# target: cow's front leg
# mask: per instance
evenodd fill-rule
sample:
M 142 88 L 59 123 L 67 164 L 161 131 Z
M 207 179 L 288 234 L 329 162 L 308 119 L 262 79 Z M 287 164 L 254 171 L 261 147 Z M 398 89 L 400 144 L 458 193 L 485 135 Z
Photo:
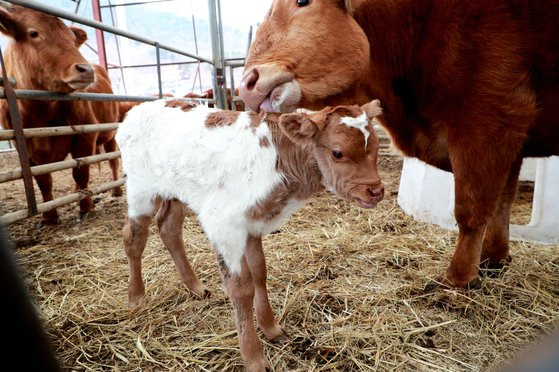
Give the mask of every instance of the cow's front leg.
M 494 142 L 498 134 L 486 133 L 469 134 L 458 132 L 449 134 L 450 138 L 459 143 L 449 142 L 449 153 L 455 180 L 455 215 L 459 229 L 459 235 L 455 251 L 450 265 L 445 274 L 444 281 L 447 285 L 464 288 L 478 277 L 483 241 L 488 223 L 495 213 L 501 193 L 504 189 L 510 174 L 514 173 L 513 168 L 518 157 L 523 139 L 514 137 L 514 132 L 509 133 L 504 128 L 499 139 L 503 143 L 497 146 Z M 504 234 L 497 224 L 498 233 L 490 232 L 491 240 L 495 241 Z M 491 156 L 477 156 L 482 151 L 487 151 L 491 148 Z M 492 130 L 498 130 L 499 126 L 488 123 L 486 127 Z M 468 146 L 464 146 L 463 138 L 468 138 Z M 502 213 L 509 208 L 500 208 Z M 512 138 L 506 138 L 508 133 Z M 457 124 L 456 128 L 463 128 Z
M 496 209 L 491 219 L 488 224 L 483 243 L 481 257 L 481 265 L 490 269 L 497 269 L 502 267 L 503 263 L 511 260 L 509 253 L 509 233 L 510 215 L 512 204 L 516 195 L 519 174 L 522 163 L 522 158 L 518 158 L 514 163 L 512 167 L 506 183 L 499 196 Z
M 53 187 L 53 182 L 52 175 L 50 173 L 34 176 L 43 198 L 43 202 L 47 202 L 53 200 L 53 195 L 52 191 Z M 43 213 L 41 221 L 42 224 L 50 225 L 58 223 L 58 214 L 55 208 L 51 210 Z
M 255 330 L 253 316 L 253 306 L 254 288 L 251 274 L 245 258 L 242 258 L 240 273 L 231 272 L 218 250 L 218 260 L 224 288 L 229 298 L 234 311 L 240 347 L 240 352 L 247 371 L 265 371 L 270 368 L 263 351 L 262 345 Z
M 250 269 L 255 290 L 254 305 L 257 321 L 262 331 L 267 339 L 273 342 L 277 342 L 286 338 L 285 332 L 275 319 L 273 311 L 269 302 L 266 283 L 267 273 L 265 259 L 262 248 L 262 242 L 261 237 L 248 236 L 246 256 L 247 263 Z
M 92 134 L 83 134 L 75 136 L 72 145 L 71 153 L 73 158 L 79 158 L 93 155 L 95 152 L 95 148 L 97 133 Z M 84 165 L 73 168 L 72 171 L 73 177 L 75 181 L 77 190 L 85 190 L 88 186 L 90 173 L 89 170 L 89 165 Z M 94 209 L 94 205 L 91 198 L 89 196 L 79 201 L 80 209 L 80 218 Z

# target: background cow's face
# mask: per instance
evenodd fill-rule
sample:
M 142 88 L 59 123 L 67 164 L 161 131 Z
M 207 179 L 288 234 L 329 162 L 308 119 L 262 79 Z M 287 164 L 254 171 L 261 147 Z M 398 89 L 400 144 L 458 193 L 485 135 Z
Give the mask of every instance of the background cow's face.
M 15 75 L 18 80 L 18 87 L 23 88 L 41 89 L 65 92 L 86 88 L 95 82 L 95 74 L 93 66 L 87 62 L 79 51 L 79 47 L 86 41 L 88 35 L 81 29 L 67 26 L 58 18 L 23 7 L 3 2 L 0 5 L 0 32 L 14 40 L 9 46 L 17 60 L 12 63 L 13 69 L 11 73 Z
M 295 113 L 285 114 L 280 117 L 280 128 L 293 142 L 305 146 L 310 146 L 320 169 L 325 187 L 330 191 L 344 198 L 354 201 L 362 207 L 369 208 L 373 207 L 383 198 L 384 188 L 377 170 L 377 161 L 379 146 L 379 141 L 372 124 L 371 120 L 382 113 L 378 99 L 361 107 L 355 106 L 340 106 L 333 108 L 328 107 L 316 112 L 299 111 Z
M 275 0 L 272 5 L 266 18 L 259 27 L 247 59 L 245 70 L 240 87 L 240 96 L 253 111 L 257 111 L 261 108 L 267 111 L 289 112 L 298 107 L 318 109 L 326 105 L 329 97 L 341 94 L 365 74 L 369 65 L 369 44 L 367 38 L 362 30 L 351 16 L 346 4 L 343 0 Z

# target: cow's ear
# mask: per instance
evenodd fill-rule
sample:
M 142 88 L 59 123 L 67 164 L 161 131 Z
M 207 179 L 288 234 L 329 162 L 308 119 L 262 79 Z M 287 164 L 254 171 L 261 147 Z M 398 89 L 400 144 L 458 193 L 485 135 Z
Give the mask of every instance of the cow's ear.
M 308 144 L 319 130 L 318 126 L 306 115 L 302 113 L 291 113 L 280 115 L 279 126 L 283 133 L 295 144 Z
M 70 28 L 73 32 L 76 38 L 76 47 L 78 47 L 78 48 L 88 39 L 87 34 L 83 29 L 75 27 L 70 27 Z
M 9 11 L 2 7 L 0 7 L 0 32 L 5 35 L 12 38 L 17 39 L 19 34 L 19 36 L 24 35 L 25 31 L 18 23 L 14 20 Z

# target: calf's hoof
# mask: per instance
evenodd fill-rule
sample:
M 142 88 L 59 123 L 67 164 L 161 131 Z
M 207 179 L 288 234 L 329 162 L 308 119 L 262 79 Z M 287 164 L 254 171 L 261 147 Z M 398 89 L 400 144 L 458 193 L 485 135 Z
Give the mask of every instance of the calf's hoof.
M 128 293 L 129 301 L 129 308 L 133 310 L 133 309 L 137 308 L 143 299 L 145 295 L 145 292 L 143 288 L 140 290 L 130 290 L 129 288 L 129 295 Z
M 256 360 L 252 361 L 245 361 L 245 365 L 247 372 L 263 372 L 270 371 L 272 370 L 269 363 L 268 362 L 264 356 L 263 359 Z
M 272 343 L 282 343 L 288 341 L 289 339 L 286 332 L 285 331 L 279 324 L 276 324 L 275 326 L 268 329 L 263 329 L 261 326 L 261 329 L 266 339 Z
M 193 293 L 195 296 L 201 299 L 206 299 L 211 297 L 211 291 L 205 285 L 201 283 L 198 283 L 194 285 L 189 285 L 185 284 L 185 286 L 189 292 Z

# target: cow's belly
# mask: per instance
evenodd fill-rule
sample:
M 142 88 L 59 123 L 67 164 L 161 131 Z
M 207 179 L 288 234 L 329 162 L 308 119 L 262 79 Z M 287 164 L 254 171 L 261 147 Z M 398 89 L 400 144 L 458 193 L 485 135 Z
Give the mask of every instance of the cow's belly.
M 559 87 L 555 87 L 543 91 L 539 91 L 537 95 L 538 99 L 538 106 L 540 109 L 540 113 L 533 128 L 530 130 L 529 135 L 523 150 L 523 156 L 528 157 L 545 157 L 553 155 L 559 155 Z

